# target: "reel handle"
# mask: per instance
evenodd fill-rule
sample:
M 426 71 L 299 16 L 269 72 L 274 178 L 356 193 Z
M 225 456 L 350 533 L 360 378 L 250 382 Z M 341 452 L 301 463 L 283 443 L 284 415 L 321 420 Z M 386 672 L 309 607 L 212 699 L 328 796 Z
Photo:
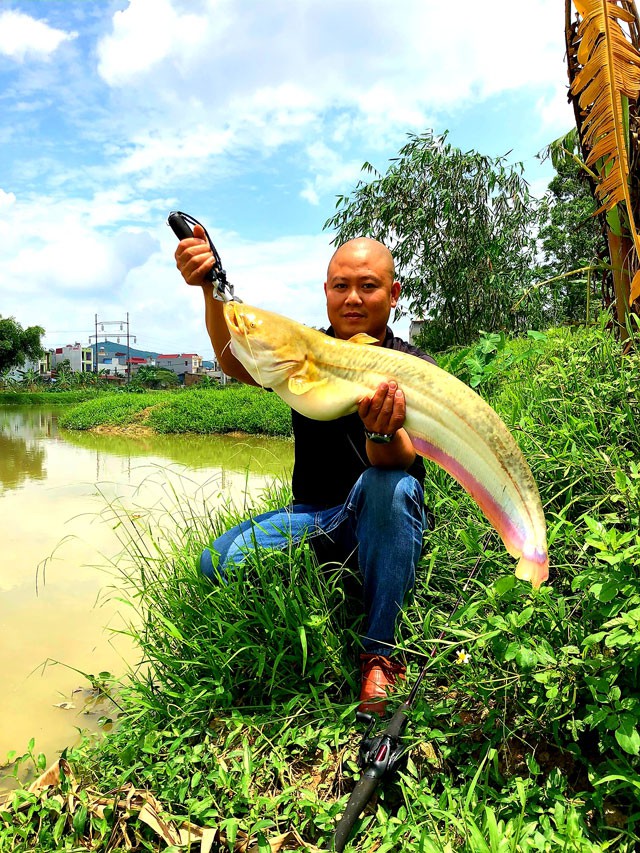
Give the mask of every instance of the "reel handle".
M 167 223 L 171 228 L 179 241 L 193 236 L 193 232 L 191 227 L 187 221 L 181 213 L 177 211 L 171 211 L 167 219 Z M 212 267 L 205 276 L 205 281 L 209 282 L 213 282 L 214 278 L 214 271 Z
M 167 223 L 171 228 L 178 239 L 182 240 L 193 236 L 193 231 L 182 215 L 178 211 L 173 211 L 168 215 Z

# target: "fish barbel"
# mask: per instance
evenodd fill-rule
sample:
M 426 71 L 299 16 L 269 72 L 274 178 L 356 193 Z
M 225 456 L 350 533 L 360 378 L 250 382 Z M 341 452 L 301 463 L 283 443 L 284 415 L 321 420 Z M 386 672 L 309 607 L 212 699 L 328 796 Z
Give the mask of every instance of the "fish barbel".
M 494 410 L 474 391 L 448 372 L 415 356 L 373 345 L 374 339 L 362 333 L 347 341 L 336 339 L 277 314 L 237 302 L 227 302 L 223 309 L 231 337 L 231 351 L 260 386 L 270 388 L 299 413 L 316 420 L 332 420 L 355 412 L 362 398 L 372 396 L 381 382 L 395 381 L 406 396 L 406 417 L 404 426 L 417 453 L 435 462 L 455 478 L 473 498 L 500 535 L 508 552 L 518 560 L 515 575 L 537 587 L 549 577 L 545 520 L 537 487 L 530 469 L 510 432 Z

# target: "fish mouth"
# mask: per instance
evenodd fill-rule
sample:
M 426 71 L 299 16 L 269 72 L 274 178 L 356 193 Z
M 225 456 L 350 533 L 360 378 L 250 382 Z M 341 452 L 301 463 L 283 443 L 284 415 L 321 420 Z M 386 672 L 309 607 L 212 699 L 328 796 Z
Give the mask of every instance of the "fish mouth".
M 224 306 L 224 313 L 227 326 L 230 332 L 236 335 L 241 335 L 242 333 L 240 329 L 240 318 L 236 307 L 231 303 L 226 303 Z
M 256 325 L 255 319 L 252 320 L 251 316 L 245 315 L 234 303 L 228 303 L 225 306 L 225 318 L 230 332 L 235 336 L 241 338 L 245 338 Z

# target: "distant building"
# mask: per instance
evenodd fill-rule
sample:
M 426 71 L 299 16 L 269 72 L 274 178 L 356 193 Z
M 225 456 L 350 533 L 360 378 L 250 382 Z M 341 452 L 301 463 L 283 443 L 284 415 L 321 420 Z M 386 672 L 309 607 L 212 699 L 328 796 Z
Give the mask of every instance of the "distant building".
M 103 356 L 98 355 L 98 371 L 109 376 L 127 376 L 126 357 Z
M 214 355 L 214 357 L 211 368 L 206 368 L 206 373 L 212 378 L 224 385 L 231 380 L 222 370 L 217 360 Z
M 141 367 L 151 366 L 155 366 L 155 359 L 138 357 L 130 357 L 129 362 L 132 377 Z
M 76 342 L 73 346 L 69 344 L 63 347 L 58 347 L 51 351 L 51 369 L 55 370 L 56 366 L 65 360 L 69 361 L 72 372 L 91 372 L 93 369 L 93 348 Z
M 156 358 L 156 367 L 171 370 L 183 381 L 186 373 L 198 374 L 203 372 L 202 357 L 196 354 L 182 353 L 184 354 L 159 354 Z
M 141 366 L 153 366 L 156 361 L 152 358 L 139 357 L 135 356 L 127 360 L 126 352 L 114 352 L 106 351 L 102 346 L 98 350 L 98 371 L 109 376 L 127 376 L 127 363 L 130 367 L 130 372 L 132 377 Z
M 40 377 L 50 377 L 51 365 L 52 351 L 46 350 L 41 358 L 37 359 L 26 359 L 24 363 L 21 367 L 12 367 L 8 374 L 9 378 L 15 381 L 20 381 L 27 372 L 31 370 Z

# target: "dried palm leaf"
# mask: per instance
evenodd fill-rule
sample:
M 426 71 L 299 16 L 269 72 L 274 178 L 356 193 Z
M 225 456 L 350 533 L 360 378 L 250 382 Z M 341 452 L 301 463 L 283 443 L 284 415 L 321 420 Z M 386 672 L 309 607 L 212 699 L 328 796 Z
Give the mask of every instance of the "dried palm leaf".
M 640 236 L 636 228 L 629 184 L 628 127 L 628 101 L 636 102 L 640 96 L 640 54 L 628 38 L 620 22 L 629 26 L 635 23 L 635 16 L 627 4 L 619 5 L 618 0 L 574 0 L 580 19 L 577 31 L 577 64 L 580 69 L 576 74 L 571 87 L 572 96 L 577 97 L 583 119 L 581 129 L 582 142 L 588 153 L 586 165 L 595 167 L 600 177 L 595 192 L 602 205 L 597 212 L 608 211 L 620 203 L 624 204 L 628 216 L 630 233 L 638 258 L 640 258 Z M 631 284 L 630 302 L 640 294 L 640 271 L 637 271 Z

